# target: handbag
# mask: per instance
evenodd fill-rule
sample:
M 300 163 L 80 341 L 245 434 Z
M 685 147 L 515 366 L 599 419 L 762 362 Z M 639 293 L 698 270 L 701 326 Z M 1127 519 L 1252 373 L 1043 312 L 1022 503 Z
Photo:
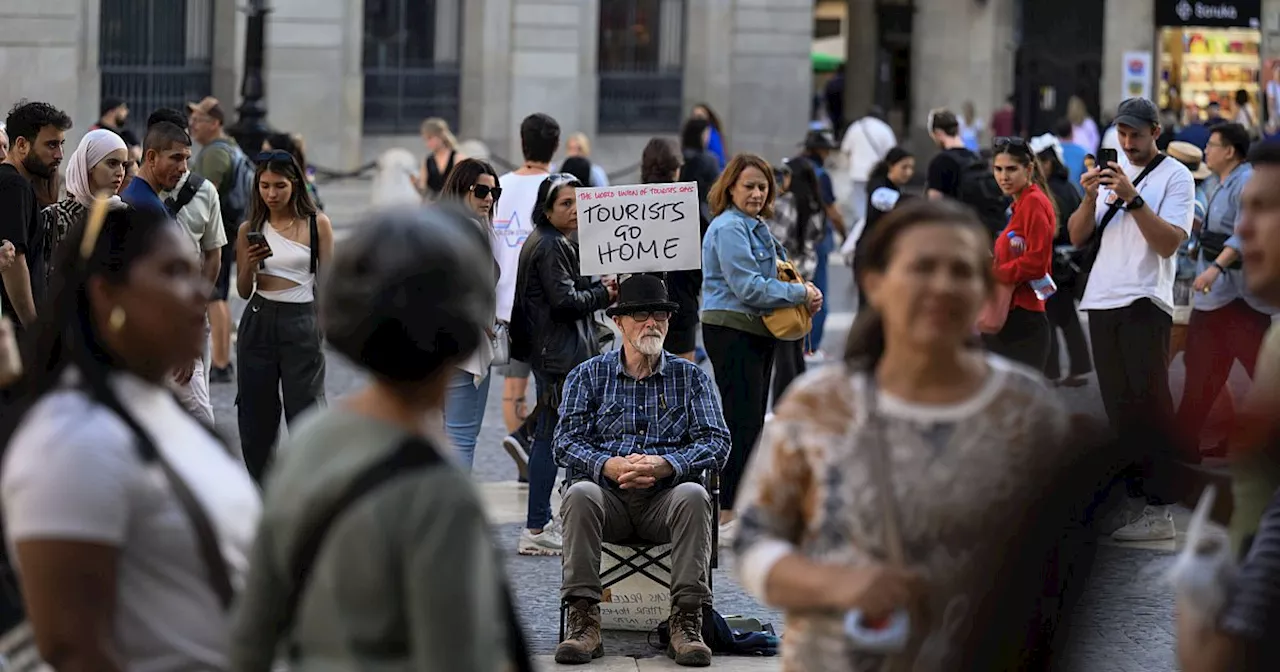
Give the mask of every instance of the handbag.
M 508 326 L 506 322 L 498 321 L 492 329 L 492 335 L 490 338 L 492 348 L 493 358 L 490 365 L 499 366 L 509 365 L 511 360 L 511 349 L 510 334 Z
M 1011 305 L 1014 285 L 1002 283 L 996 283 L 991 297 L 985 302 L 977 320 L 976 326 L 981 333 L 988 334 L 996 334 L 1002 330 L 1007 320 Z
M 806 304 L 788 306 L 775 309 L 762 318 L 765 326 L 774 337 L 783 341 L 799 341 L 812 331 L 812 316 Z M 776 259 L 778 279 L 784 282 L 803 285 L 804 281 L 792 262 Z

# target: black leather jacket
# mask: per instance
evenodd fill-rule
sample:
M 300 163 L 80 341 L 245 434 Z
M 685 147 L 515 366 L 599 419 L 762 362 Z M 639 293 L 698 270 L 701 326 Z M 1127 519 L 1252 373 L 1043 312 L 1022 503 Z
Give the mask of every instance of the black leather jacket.
M 511 326 L 512 356 L 529 364 L 533 370 L 556 377 L 563 377 L 579 364 L 600 353 L 592 317 L 594 312 L 610 305 L 608 290 L 600 283 L 580 275 L 579 244 L 552 227 L 544 225 L 536 228 L 523 245 L 519 259 Z

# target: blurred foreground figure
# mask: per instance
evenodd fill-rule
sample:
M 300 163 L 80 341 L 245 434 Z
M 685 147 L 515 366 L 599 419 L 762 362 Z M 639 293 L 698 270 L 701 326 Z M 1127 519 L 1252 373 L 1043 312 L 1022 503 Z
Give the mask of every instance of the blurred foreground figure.
M 1081 452 L 1077 445 L 1063 451 L 1068 419 L 1062 401 L 1048 389 L 1041 373 L 972 346 L 972 324 L 993 289 L 986 232 L 969 211 L 945 201 L 918 201 L 894 210 L 872 231 L 859 272 L 867 302 L 854 325 L 843 365 L 821 369 L 795 381 L 769 424 L 747 473 L 735 548 L 738 573 L 750 593 L 788 613 L 783 669 L 788 672 L 1043 669 L 1056 612 L 1057 585 L 1046 585 L 1046 560 L 1065 524 L 1058 501 L 1046 498 Z M 871 635 L 886 619 L 898 642 L 877 646 Z
M 269 481 L 266 513 L 254 547 L 248 584 L 237 611 L 232 646 L 233 667 L 240 672 L 267 672 L 285 650 L 292 668 L 393 669 L 492 672 L 530 669 L 498 556 L 476 490 L 466 474 L 444 457 L 446 440 L 426 428 L 440 415 L 453 369 L 477 348 L 495 312 L 494 266 L 488 237 L 463 215 L 440 207 L 425 209 L 416 204 L 405 209 L 381 212 L 359 227 L 335 255 L 330 277 L 320 293 L 321 315 L 329 344 L 371 375 L 371 383 L 336 405 L 308 413 L 291 432 Z

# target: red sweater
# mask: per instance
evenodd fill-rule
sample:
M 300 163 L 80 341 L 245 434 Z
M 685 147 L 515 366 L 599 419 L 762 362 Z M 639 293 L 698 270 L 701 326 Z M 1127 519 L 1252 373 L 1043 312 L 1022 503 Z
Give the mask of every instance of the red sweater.
M 1051 201 L 1038 186 L 1032 184 L 1026 188 L 1012 206 L 1012 218 L 995 243 L 993 273 L 997 282 L 1016 286 L 1012 296 L 1011 308 L 1016 307 L 1035 312 L 1044 312 L 1045 304 L 1035 294 L 1028 282 L 1044 277 L 1051 269 L 1053 255 L 1053 243 L 1057 219 Z M 1008 236 L 1009 231 L 1025 240 L 1023 253 L 1015 257 Z

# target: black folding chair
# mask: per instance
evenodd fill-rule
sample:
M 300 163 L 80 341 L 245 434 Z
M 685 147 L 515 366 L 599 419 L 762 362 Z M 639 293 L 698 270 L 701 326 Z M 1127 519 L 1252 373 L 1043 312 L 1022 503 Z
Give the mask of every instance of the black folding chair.
M 606 542 L 602 547 L 603 554 L 612 558 L 617 564 L 601 571 L 602 590 L 607 593 L 610 588 L 631 577 L 639 575 L 645 577 L 670 591 L 670 548 L 658 554 L 657 549 L 668 544 L 651 542 L 634 536 L 621 542 Z M 713 587 L 713 570 L 719 567 L 718 545 L 720 477 L 718 470 L 708 469 L 703 472 L 700 482 L 707 491 L 711 500 L 711 539 L 710 560 L 707 579 L 709 587 Z M 566 616 L 569 600 L 561 599 L 559 640 L 563 641 L 565 637 Z M 624 552 L 617 552 L 609 546 L 625 548 Z

